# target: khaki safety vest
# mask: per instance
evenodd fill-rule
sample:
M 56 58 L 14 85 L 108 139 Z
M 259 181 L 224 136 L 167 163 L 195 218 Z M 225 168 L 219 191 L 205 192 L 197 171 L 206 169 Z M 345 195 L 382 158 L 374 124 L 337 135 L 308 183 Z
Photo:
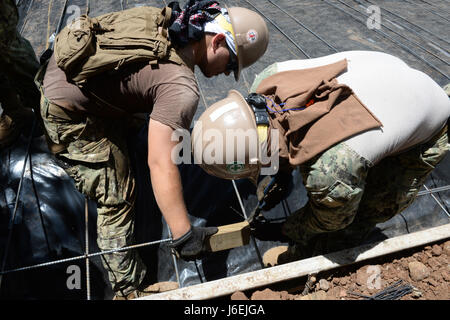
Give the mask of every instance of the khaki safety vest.
M 93 18 L 86 15 L 81 16 L 63 29 L 56 37 L 54 55 L 57 64 L 66 74 L 68 80 L 81 87 L 90 78 L 108 71 L 117 71 L 122 66 L 135 62 L 143 62 L 148 61 L 151 65 L 163 60 L 179 64 L 187 65 L 178 54 L 168 38 L 168 26 L 172 11 L 170 7 L 159 8 L 144 6 L 106 14 Z

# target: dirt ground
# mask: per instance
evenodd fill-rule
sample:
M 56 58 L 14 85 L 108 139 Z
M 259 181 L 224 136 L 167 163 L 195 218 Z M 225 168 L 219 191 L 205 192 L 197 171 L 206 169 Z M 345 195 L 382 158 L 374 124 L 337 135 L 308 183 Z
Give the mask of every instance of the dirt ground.
M 272 285 L 272 286 L 244 292 L 238 291 L 230 296 L 230 300 L 346 300 L 365 299 L 376 294 L 402 280 L 401 285 L 412 286 L 410 292 L 399 299 L 402 300 L 450 300 L 450 239 L 426 246 L 414 248 L 362 262 L 349 266 L 319 273 L 311 276 L 309 282 L 307 276 L 298 279 Z M 310 289 L 304 290 L 307 284 Z M 365 297 L 353 294 L 363 294 Z

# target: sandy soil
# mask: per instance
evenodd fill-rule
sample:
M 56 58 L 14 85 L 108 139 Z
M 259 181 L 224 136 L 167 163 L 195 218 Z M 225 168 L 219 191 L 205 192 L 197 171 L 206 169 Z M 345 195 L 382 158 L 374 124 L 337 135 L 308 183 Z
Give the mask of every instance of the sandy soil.
M 418 247 L 353 265 L 320 273 L 312 276 L 309 280 L 305 277 L 246 292 L 236 292 L 230 296 L 230 300 L 348 300 L 363 299 L 376 294 L 402 280 L 402 285 L 409 285 L 413 287 L 409 293 L 400 298 L 400 300 L 450 300 L 450 239 L 422 247 Z M 309 284 L 310 289 L 305 289 L 305 284 Z M 365 295 L 365 297 L 359 296 L 353 293 Z

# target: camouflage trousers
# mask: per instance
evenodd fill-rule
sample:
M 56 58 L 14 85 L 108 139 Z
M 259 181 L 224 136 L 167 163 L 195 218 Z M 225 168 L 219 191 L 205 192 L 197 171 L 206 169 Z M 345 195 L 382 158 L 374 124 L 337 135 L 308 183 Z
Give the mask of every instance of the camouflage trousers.
M 351 246 L 357 246 L 377 223 L 385 222 L 408 207 L 415 199 L 419 190 L 428 176 L 438 163 L 442 160 L 449 150 L 447 129 L 445 128 L 427 142 L 395 156 L 385 158 L 375 165 L 371 167 L 367 160 L 357 154 L 344 143 L 338 144 L 306 163 L 300 166 L 303 182 L 308 194 L 309 200 L 305 206 L 290 216 L 283 226 L 283 233 L 294 241 L 294 245 L 290 246 L 285 258 L 290 255 L 295 259 L 336 251 Z
M 52 103 L 42 95 L 41 100 L 41 113 L 47 136 L 53 143 L 66 145 L 66 149 L 58 154 L 57 158 L 61 160 L 61 165 L 73 180 L 77 189 L 87 197 L 97 202 L 97 244 L 101 250 L 108 250 L 120 248 L 134 244 L 134 206 L 136 194 L 135 187 L 135 180 L 131 169 L 127 146 L 125 138 L 127 134 L 123 119 L 113 120 L 91 116 L 82 115 L 62 109 Z M 107 271 L 112 288 L 116 295 L 125 296 L 137 288 L 144 278 L 146 271 L 146 267 L 135 249 L 103 255 L 102 262 Z

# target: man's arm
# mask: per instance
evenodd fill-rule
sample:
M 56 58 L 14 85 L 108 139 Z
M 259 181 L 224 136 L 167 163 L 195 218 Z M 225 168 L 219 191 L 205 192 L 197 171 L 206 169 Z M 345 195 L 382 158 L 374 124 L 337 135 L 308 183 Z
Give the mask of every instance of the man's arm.
M 150 118 L 148 134 L 148 163 L 150 170 L 153 191 L 158 205 L 172 233 L 173 240 L 179 238 L 190 230 L 190 223 L 182 192 L 182 185 L 180 176 L 177 165 L 172 161 L 171 156 L 172 148 L 179 142 L 170 140 L 173 130 L 172 128 Z

